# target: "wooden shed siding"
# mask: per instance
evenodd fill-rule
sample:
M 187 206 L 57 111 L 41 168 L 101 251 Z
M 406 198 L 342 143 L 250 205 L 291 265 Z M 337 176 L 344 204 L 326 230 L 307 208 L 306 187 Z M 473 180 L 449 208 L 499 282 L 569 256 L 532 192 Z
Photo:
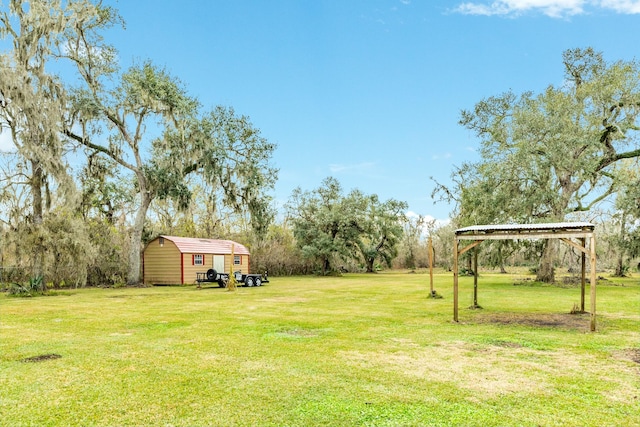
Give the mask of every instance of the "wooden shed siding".
M 179 267 L 180 263 L 180 253 L 175 244 L 165 239 L 163 247 L 160 245 L 158 240 L 151 242 L 145 250 L 144 255 L 144 283 L 149 284 L 178 284 L 183 283 Z
M 194 253 L 183 253 L 184 275 L 184 284 L 196 284 L 196 272 L 205 272 L 212 267 L 213 259 L 213 254 L 205 254 L 199 253 L 200 255 L 204 255 L 204 265 L 193 265 Z

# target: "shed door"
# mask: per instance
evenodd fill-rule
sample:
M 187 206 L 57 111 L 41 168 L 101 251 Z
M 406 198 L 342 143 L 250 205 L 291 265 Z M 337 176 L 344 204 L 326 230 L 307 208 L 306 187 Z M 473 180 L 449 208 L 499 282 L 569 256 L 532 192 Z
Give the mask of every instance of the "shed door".
M 224 255 L 213 255 L 213 267 L 216 271 L 220 273 L 224 272 L 225 265 L 224 264 Z

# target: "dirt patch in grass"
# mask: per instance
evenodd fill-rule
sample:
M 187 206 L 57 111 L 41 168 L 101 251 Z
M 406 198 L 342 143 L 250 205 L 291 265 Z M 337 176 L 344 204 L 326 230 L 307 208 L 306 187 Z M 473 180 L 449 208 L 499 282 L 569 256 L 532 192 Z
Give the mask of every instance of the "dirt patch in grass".
M 503 340 L 492 340 L 490 344 L 494 346 L 506 348 L 520 348 L 524 347 L 522 344 L 515 342 Z
M 548 327 L 568 329 L 588 329 L 590 326 L 590 316 L 588 313 L 584 314 L 569 314 L 547 313 L 540 313 L 536 314 L 532 313 L 483 313 L 475 318 L 474 323 L 486 323 L 506 325 L 519 325 L 535 327 Z
M 630 360 L 638 364 L 640 364 L 640 348 L 632 348 L 630 349 L 626 349 L 619 352 L 618 352 L 617 356 L 622 359 L 625 359 Z
M 29 363 L 42 362 L 42 361 L 58 359 L 62 357 L 61 355 L 53 353 L 48 353 L 50 354 L 44 354 L 21 359 L 20 361 L 24 363 Z

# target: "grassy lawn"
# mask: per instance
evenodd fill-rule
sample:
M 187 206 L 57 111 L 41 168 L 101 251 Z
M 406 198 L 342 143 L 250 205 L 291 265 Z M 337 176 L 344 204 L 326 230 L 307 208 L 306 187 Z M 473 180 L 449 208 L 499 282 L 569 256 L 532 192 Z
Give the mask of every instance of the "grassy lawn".
M 479 279 L 479 303 L 484 309 L 467 310 L 472 301 L 472 278 L 461 277 L 460 324 L 452 322 L 452 274 L 437 273 L 434 286 L 444 299 L 430 299 L 428 274 L 387 273 L 326 278 L 309 277 L 275 278 L 267 286 L 229 291 L 217 288 L 165 287 L 126 289 L 85 289 L 59 292 L 55 297 L 15 298 L 0 295 L 0 425 L 129 426 L 320 426 L 513 426 L 634 426 L 640 424 L 640 278 L 612 279 L 598 286 L 598 331 L 589 333 L 589 314 L 567 314 L 580 299 L 579 288 L 514 286 L 515 276 L 484 272 Z

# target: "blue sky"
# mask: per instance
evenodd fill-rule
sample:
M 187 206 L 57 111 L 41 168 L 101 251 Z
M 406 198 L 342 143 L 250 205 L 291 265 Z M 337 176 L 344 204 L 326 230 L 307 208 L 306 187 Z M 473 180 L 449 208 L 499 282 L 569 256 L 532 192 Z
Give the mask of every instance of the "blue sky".
M 126 29 L 111 29 L 106 37 L 119 51 L 122 68 L 149 59 L 176 76 L 205 107 L 232 105 L 239 114 L 248 115 L 266 138 L 278 145 L 272 162 L 281 172 L 273 195 L 279 204 L 286 202 L 295 186 L 307 191 L 318 187 L 326 176 L 335 176 L 346 192 L 355 187 L 366 193 L 407 201 L 412 212 L 446 220 L 452 207 L 433 203 L 430 195 L 434 185 L 431 176 L 446 184 L 455 165 L 476 159 L 477 138 L 457 124 L 461 110 L 471 108 L 482 99 L 508 90 L 541 92 L 548 84 L 562 85 L 561 53 L 567 48 L 592 47 L 602 52 L 608 61 L 629 60 L 640 57 L 640 0 L 480 0 L 467 2 L 435 0 L 179 0 L 103 0 L 118 9 L 126 22 Z

